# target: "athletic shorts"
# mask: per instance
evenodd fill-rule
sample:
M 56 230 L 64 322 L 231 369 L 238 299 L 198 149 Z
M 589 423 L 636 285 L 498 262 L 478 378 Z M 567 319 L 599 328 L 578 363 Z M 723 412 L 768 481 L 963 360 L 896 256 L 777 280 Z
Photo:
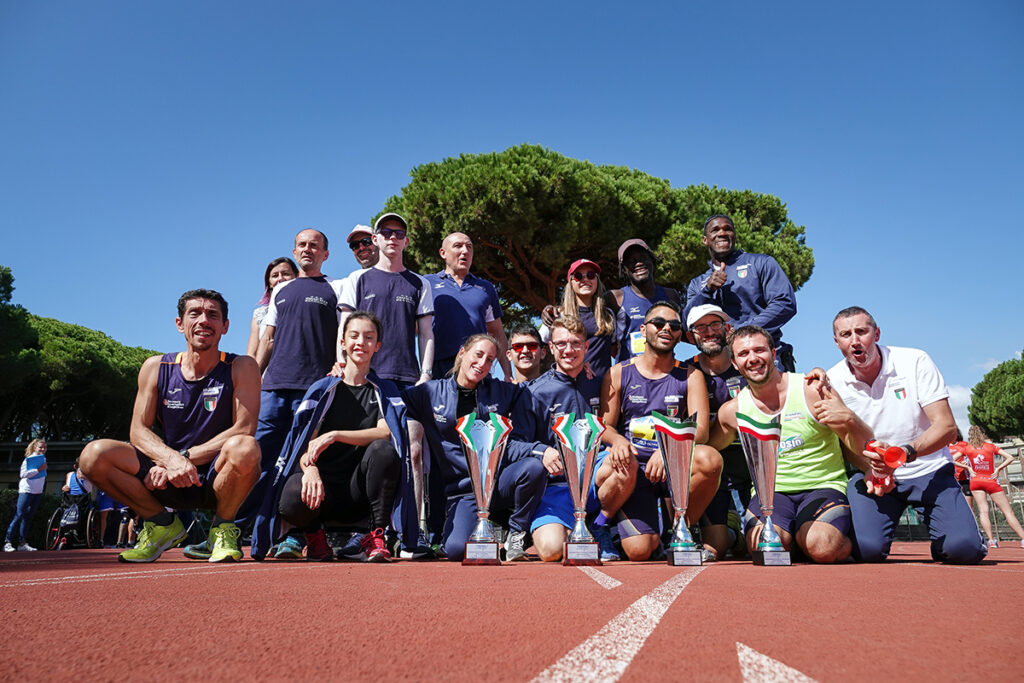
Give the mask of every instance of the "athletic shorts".
M 217 502 L 213 487 L 216 472 L 212 462 L 197 468 L 202 485 L 178 488 L 170 484 L 164 489 L 157 489 L 149 491 L 159 503 L 165 507 L 177 510 L 193 510 L 197 509 L 216 510 Z M 154 465 L 153 461 L 136 448 L 136 453 L 139 464 L 139 472 L 134 476 L 143 482 L 147 474 Z
M 1001 492 L 1004 490 L 996 480 L 979 476 L 971 479 L 970 484 L 970 491 L 982 491 L 989 494 Z
M 560 483 L 548 484 L 530 526 L 531 533 L 538 528 L 547 524 L 558 523 L 571 530 L 575 524 L 575 520 L 572 499 L 567 483 Z M 586 504 L 588 514 L 600 511 L 600 503 L 597 496 L 596 484 L 592 481 Z M 606 450 L 599 452 L 596 458 L 595 473 L 599 469 L 607 454 Z
M 635 488 L 633 492 L 621 508 L 618 515 L 618 531 L 621 539 L 646 534 L 660 534 L 660 504 L 661 500 L 670 496 L 670 492 L 667 481 L 656 483 L 650 481 L 646 476 L 645 471 L 646 463 L 641 463 L 638 470 Z
M 772 518 L 775 525 L 795 537 L 798 529 L 807 522 L 814 521 L 828 523 L 837 529 L 845 536 L 850 536 L 852 521 L 849 502 L 845 494 L 830 488 L 824 488 L 806 491 L 786 493 L 776 492 L 774 498 L 774 507 Z M 747 509 L 744 521 L 744 531 L 749 532 L 760 520 L 761 507 L 758 496 L 754 495 Z
M 121 509 L 123 505 L 102 491 L 97 491 L 96 504 L 99 512 L 110 511 L 116 509 Z

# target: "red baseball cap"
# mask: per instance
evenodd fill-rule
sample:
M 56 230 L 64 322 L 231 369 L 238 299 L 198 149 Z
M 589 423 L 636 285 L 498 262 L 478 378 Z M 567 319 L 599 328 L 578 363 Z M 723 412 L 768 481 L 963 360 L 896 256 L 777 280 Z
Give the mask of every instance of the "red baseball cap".
M 572 263 L 568 271 L 567 280 L 571 278 L 574 272 L 583 266 L 591 266 L 599 275 L 601 272 L 601 268 L 596 262 L 586 259 L 578 259 Z

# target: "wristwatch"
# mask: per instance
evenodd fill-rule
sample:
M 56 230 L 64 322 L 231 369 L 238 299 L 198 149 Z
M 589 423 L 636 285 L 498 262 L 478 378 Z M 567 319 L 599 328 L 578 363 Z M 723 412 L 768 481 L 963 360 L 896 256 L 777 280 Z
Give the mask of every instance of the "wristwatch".
M 183 456 L 185 459 L 190 460 L 190 453 L 188 448 L 184 448 L 179 450 L 179 454 Z
M 906 462 L 908 463 L 912 462 L 916 459 L 917 453 L 916 449 L 910 444 L 903 445 L 903 448 L 907 454 Z
M 423 375 L 427 376 L 428 378 L 432 378 L 432 369 L 422 369 L 420 374 Z

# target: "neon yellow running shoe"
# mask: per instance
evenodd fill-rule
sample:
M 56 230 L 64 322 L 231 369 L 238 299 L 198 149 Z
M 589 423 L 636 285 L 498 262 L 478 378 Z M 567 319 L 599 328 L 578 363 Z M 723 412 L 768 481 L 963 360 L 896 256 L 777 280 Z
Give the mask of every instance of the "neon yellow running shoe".
M 122 552 L 118 557 L 119 562 L 144 563 L 152 562 L 159 558 L 164 551 L 174 546 L 186 536 L 185 529 L 180 519 L 175 515 L 172 524 L 165 526 L 159 526 L 151 522 L 144 522 L 142 530 L 139 534 L 135 547 Z
M 211 527 L 208 542 L 211 549 L 211 553 L 208 561 L 212 563 L 226 561 L 241 561 L 243 554 L 238 547 L 240 530 L 237 526 L 228 522 Z

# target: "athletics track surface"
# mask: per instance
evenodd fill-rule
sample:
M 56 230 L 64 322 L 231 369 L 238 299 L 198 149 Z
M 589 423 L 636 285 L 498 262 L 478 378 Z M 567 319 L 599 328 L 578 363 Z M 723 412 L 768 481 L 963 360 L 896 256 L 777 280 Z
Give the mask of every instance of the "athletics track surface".
M 728 561 L 699 568 L 671 568 L 662 563 L 612 563 L 593 571 L 532 562 L 494 567 L 463 567 L 455 563 L 398 561 L 388 564 L 273 562 L 215 565 L 185 560 L 177 549 L 150 565 L 119 565 L 112 549 L 0 555 L 0 681 L 70 680 L 181 681 L 259 680 L 546 680 L 617 681 L 755 680 L 890 681 L 1015 680 L 1024 666 L 1022 647 L 1016 639 L 1024 596 L 1024 548 L 995 548 L 979 567 L 942 566 L 928 561 L 927 543 L 896 543 L 891 561 L 883 565 L 760 567 Z

